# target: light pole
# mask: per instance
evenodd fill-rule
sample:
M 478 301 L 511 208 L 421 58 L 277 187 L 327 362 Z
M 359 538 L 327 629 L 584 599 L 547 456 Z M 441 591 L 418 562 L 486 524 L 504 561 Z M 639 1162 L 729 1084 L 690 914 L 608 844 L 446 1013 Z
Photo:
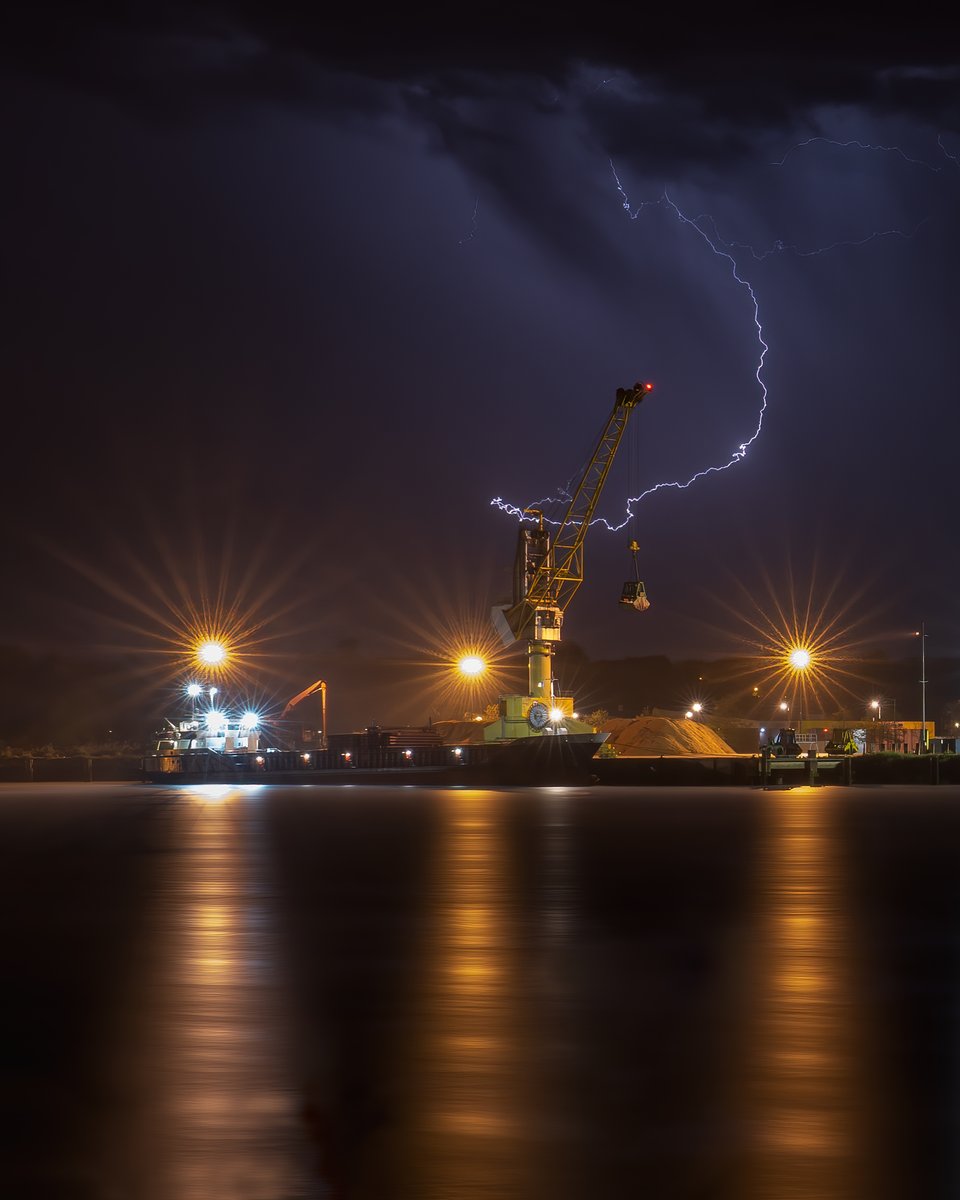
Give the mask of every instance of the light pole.
M 793 648 L 789 656 L 789 664 L 795 674 L 794 692 L 798 700 L 798 715 L 797 734 L 798 740 L 803 737 L 802 722 L 802 711 L 804 688 L 804 675 L 811 665 L 812 657 L 810 650 L 802 646 Z
M 926 692 L 925 649 L 926 634 L 925 629 L 925 622 L 921 622 L 921 629 L 915 634 L 920 638 L 921 646 L 921 694 L 922 707 L 921 716 L 921 727 L 920 744 L 921 752 L 925 752 L 927 743 L 926 722 L 926 704 L 925 700 Z
M 881 745 L 882 731 L 881 725 L 882 723 L 882 702 L 879 698 L 870 702 L 870 707 L 875 710 L 876 714 L 875 719 L 878 729 L 878 734 L 874 740 L 875 744 L 875 750 L 877 745 Z

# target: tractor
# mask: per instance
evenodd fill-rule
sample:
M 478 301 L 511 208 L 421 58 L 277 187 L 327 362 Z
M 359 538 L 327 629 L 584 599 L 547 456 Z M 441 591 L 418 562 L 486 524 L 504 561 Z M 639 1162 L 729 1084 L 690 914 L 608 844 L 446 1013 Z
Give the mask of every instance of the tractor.
M 830 740 L 826 744 L 826 752 L 831 755 L 853 755 L 859 751 L 851 730 L 847 728 L 833 728 Z

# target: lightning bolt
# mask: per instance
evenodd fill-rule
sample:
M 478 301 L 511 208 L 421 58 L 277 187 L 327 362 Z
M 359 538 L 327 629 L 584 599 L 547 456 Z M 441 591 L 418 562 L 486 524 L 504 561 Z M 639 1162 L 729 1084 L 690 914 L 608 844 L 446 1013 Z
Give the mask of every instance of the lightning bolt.
M 479 197 L 476 197 L 471 222 L 471 226 L 468 234 L 458 240 L 458 244 L 462 246 L 474 240 L 477 232 L 478 224 L 478 217 Z
M 694 218 L 687 216 L 671 198 L 666 189 L 657 201 L 644 201 L 635 211 L 632 207 L 611 159 L 610 166 L 625 211 L 634 220 L 644 208 L 654 204 L 667 207 L 683 225 L 695 232 L 716 256 L 725 260 L 735 281 L 748 294 L 760 350 L 755 370 L 755 377 L 760 389 L 761 399 L 756 425 L 751 435 L 737 445 L 725 462 L 707 467 L 693 474 L 686 480 L 667 481 L 658 483 L 626 501 L 627 516 L 619 525 L 612 525 L 602 517 L 597 520 L 614 533 L 626 526 L 633 515 L 633 506 L 653 494 L 664 489 L 685 490 L 702 478 L 728 470 L 744 459 L 750 447 L 760 435 L 768 402 L 768 390 L 762 374 L 765 359 L 769 346 L 764 339 L 758 299 L 753 286 L 748 279 L 740 274 L 736 259 L 718 237 L 711 237 L 702 225 L 708 218 L 715 228 L 713 220 L 702 215 Z
M 749 298 L 759 351 L 754 375 L 760 390 L 760 404 L 754 431 L 733 449 L 726 460 L 697 471 L 687 479 L 659 482 L 626 501 L 626 517 L 617 525 L 603 518 L 594 518 L 592 524 L 600 524 L 612 532 L 622 530 L 634 516 L 634 507 L 649 496 L 666 489 L 686 490 L 699 480 L 726 471 L 744 459 L 749 449 L 760 435 L 768 404 L 768 389 L 763 377 L 764 362 L 769 347 L 764 339 L 759 300 L 753 285 L 742 271 L 737 256 L 748 254 L 758 264 L 777 254 L 788 254 L 803 258 L 819 256 L 846 247 L 857 248 L 885 238 L 913 239 L 930 218 L 924 218 L 908 231 L 897 228 L 872 231 L 860 238 L 838 240 L 823 246 L 807 248 L 778 239 L 761 251 L 749 244 L 725 239 L 720 233 L 715 219 L 708 213 L 690 216 L 683 212 L 665 189 L 659 197 L 632 204 L 613 162 L 608 160 L 623 210 L 631 220 L 637 220 L 648 207 L 666 208 L 687 228 L 696 233 L 717 257 L 725 260 L 734 279 Z M 817 135 L 797 143 L 772 165 L 781 167 L 794 152 L 816 143 L 823 143 L 845 149 L 895 154 L 907 163 L 940 174 L 944 168 L 910 156 L 901 147 L 872 144 L 853 139 L 845 142 Z M 536 520 L 520 507 L 497 496 L 490 504 L 521 520 Z M 569 484 L 558 497 L 545 498 L 527 507 L 540 508 L 545 505 L 560 503 L 569 493 Z M 960 158 L 948 151 L 938 135 L 938 145 L 944 156 L 960 167 Z M 561 522 L 543 517 L 548 524 L 557 525 Z
M 944 156 L 953 161 L 956 165 L 960 166 L 960 157 L 949 152 L 943 144 L 942 135 L 938 135 L 938 145 Z
M 891 146 L 865 143 L 855 139 L 841 141 L 822 136 L 814 136 L 797 143 L 788 149 L 781 159 L 770 164 L 781 168 L 788 158 L 797 151 L 815 143 L 821 143 L 845 149 L 853 148 L 867 152 L 879 152 L 895 154 L 909 164 L 921 166 L 935 173 L 942 173 L 943 168 L 920 159 L 914 158 L 908 155 L 898 146 Z
M 758 251 L 755 247 L 747 243 L 727 240 L 720 235 L 713 217 L 708 214 L 703 214 L 695 218 L 696 222 L 710 222 L 715 240 L 729 250 L 745 250 L 757 261 L 761 262 L 775 254 L 792 254 L 798 257 L 813 257 L 846 247 L 859 247 L 881 238 L 898 237 L 904 240 L 911 240 L 927 222 L 928 218 L 921 219 L 910 232 L 895 228 L 887 230 L 876 230 L 858 239 L 841 239 L 823 246 L 806 249 L 802 249 L 798 245 L 778 239 L 767 249 Z
M 701 479 L 726 470 L 742 461 L 750 447 L 760 434 L 767 406 L 768 390 L 762 376 L 764 361 L 769 348 L 764 339 L 758 300 L 752 284 L 740 274 L 733 254 L 723 245 L 718 237 L 711 237 L 702 226 L 705 216 L 692 218 L 683 213 L 665 189 L 659 199 L 642 201 L 634 209 L 611 159 L 610 168 L 625 211 L 632 221 L 647 207 L 667 207 L 683 225 L 692 230 L 702 239 L 716 256 L 725 259 L 735 280 L 748 294 L 760 350 L 754 375 L 761 391 L 761 402 L 756 426 L 752 434 L 736 447 L 725 462 L 709 466 L 695 473 L 685 480 L 666 481 L 655 484 L 635 497 L 629 497 L 626 502 L 626 516 L 620 524 L 614 525 L 604 518 L 595 518 L 592 524 L 601 524 L 613 533 L 624 528 L 633 516 L 633 506 L 652 494 L 665 489 L 685 490 Z M 523 516 L 525 510 L 498 497 L 490 501 L 491 505 L 519 519 L 534 519 Z M 560 524 L 545 518 L 551 524 Z

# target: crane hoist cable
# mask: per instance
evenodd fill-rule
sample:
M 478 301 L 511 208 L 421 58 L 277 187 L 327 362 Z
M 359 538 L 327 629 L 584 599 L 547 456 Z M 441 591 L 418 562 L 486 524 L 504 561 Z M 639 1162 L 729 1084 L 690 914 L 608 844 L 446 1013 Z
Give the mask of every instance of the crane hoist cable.
M 637 523 L 636 511 L 631 507 L 627 522 L 627 531 L 629 535 L 627 547 L 632 556 L 634 579 L 625 581 L 619 600 L 620 604 L 641 612 L 648 610 L 650 605 L 644 584 L 640 577 L 639 553 L 640 547 L 635 535 Z M 640 443 L 634 428 L 633 435 L 628 438 L 627 451 L 627 490 L 628 500 L 639 493 L 640 457 Z

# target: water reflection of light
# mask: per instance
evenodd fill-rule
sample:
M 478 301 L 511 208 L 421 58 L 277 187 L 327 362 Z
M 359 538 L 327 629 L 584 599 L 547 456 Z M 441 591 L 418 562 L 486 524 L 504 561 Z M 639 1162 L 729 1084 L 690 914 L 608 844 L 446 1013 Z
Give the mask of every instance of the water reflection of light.
M 303 1194 L 297 1107 L 285 1073 L 277 1012 L 278 973 L 272 959 L 271 918 L 252 797 L 227 787 L 190 788 L 192 806 L 181 809 L 178 839 L 181 848 L 166 878 L 161 918 L 163 954 L 152 1012 L 158 1054 L 165 1178 L 157 1181 L 155 1195 L 166 1200 L 218 1200 Z
M 412 1097 L 411 1128 L 403 1133 L 403 1152 L 418 1200 L 449 1200 L 454 1197 L 526 1195 L 523 1183 L 532 1167 L 526 1115 L 536 1108 L 530 1103 L 531 1073 L 524 1026 L 524 993 L 515 921 L 516 899 L 503 820 L 504 797 L 498 794 L 455 789 L 442 794 L 443 822 L 429 900 L 435 920 L 429 936 L 416 998 L 411 1044 L 411 1070 L 416 1094 Z
M 750 1052 L 750 1106 L 755 1133 L 747 1198 L 759 1200 L 856 1200 L 870 1194 L 869 1158 L 864 1117 L 868 1100 L 856 996 L 856 983 L 842 862 L 832 819 L 832 789 L 797 788 L 786 793 L 768 794 L 770 826 L 762 863 L 760 887 L 763 922 L 757 982 L 757 1013 Z
M 208 803 L 213 802 L 219 802 L 225 800 L 235 790 L 229 785 L 206 784 L 204 785 L 193 785 L 187 790 L 188 794 L 196 796 Z

